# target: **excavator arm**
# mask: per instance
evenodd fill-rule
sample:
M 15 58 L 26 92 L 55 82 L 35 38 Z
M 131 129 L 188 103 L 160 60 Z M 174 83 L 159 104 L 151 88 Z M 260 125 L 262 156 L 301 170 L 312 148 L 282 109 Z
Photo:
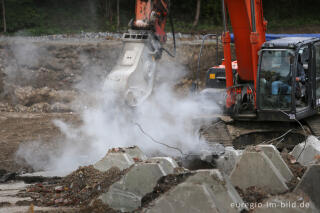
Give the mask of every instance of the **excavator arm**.
M 149 29 L 154 31 L 155 37 L 156 35 L 161 42 L 165 42 L 166 40 L 165 26 L 168 13 L 169 6 L 167 0 L 137 0 L 136 3 L 136 18 L 133 24 L 133 28 L 142 30 Z
M 258 52 L 265 41 L 265 36 L 267 23 L 263 18 L 262 0 L 223 0 L 223 7 L 224 31 L 222 39 L 224 47 L 225 68 L 226 76 L 226 85 L 228 90 L 228 94 L 226 106 L 229 108 L 233 106 L 237 102 L 235 93 L 242 93 L 241 88 L 234 89 L 235 87 L 234 83 L 240 84 L 241 83 L 253 83 L 254 90 L 249 91 L 253 92 L 255 97 L 257 73 L 258 61 Z M 227 10 L 229 15 L 235 39 L 235 48 L 237 59 L 237 66 L 238 64 L 236 79 L 234 77 L 232 70 L 231 52 L 230 41 L 231 43 L 230 33 L 227 27 Z

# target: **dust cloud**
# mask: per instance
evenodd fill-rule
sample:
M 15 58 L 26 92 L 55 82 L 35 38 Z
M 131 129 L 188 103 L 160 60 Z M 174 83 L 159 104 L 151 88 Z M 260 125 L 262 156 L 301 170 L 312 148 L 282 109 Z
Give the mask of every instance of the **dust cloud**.
M 91 95 L 93 99 L 78 97 L 75 103 L 85 105 L 79 113 L 83 122 L 81 126 L 76 127 L 58 120 L 54 122 L 64 135 L 63 139 L 55 141 L 54 151 L 39 141 L 35 141 L 22 145 L 17 152 L 16 157 L 25 162 L 36 170 L 56 171 L 61 175 L 61 171 L 70 172 L 78 167 L 95 163 L 99 160 L 107 153 L 108 149 L 115 147 L 125 147 L 137 145 L 149 156 L 181 156 L 181 152 L 184 154 L 198 154 L 202 149 L 206 149 L 208 145 L 200 136 L 198 132 L 200 123 L 194 122 L 194 119 L 202 115 L 217 113 L 218 109 L 217 105 L 211 101 L 202 98 L 196 94 L 182 95 L 176 92 L 175 85 L 178 81 L 188 73 L 184 67 L 174 62 L 162 61 L 158 66 L 157 71 L 155 87 L 150 98 L 137 107 L 128 107 L 124 102 L 122 97 L 112 91 L 103 91 L 100 86 L 96 91 L 91 91 Z M 95 85 L 103 85 L 104 79 L 100 79 Z M 159 144 L 158 142 L 177 148 L 182 151 Z M 92 79 L 89 79 L 87 87 L 92 83 Z M 86 88 L 84 82 L 81 82 L 81 87 Z M 94 104 L 88 102 L 94 100 Z

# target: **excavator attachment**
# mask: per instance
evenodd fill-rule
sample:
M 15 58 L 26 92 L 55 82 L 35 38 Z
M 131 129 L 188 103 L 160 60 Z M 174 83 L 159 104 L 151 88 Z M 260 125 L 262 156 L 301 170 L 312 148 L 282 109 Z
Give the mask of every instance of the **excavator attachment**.
M 164 49 L 162 45 L 166 40 L 166 35 L 164 30 L 167 16 L 169 9 L 169 4 L 168 0 L 136 0 L 136 18 L 129 23 L 130 28 L 129 32 L 124 34 L 122 39 L 123 43 L 123 48 L 118 61 L 116 65 L 107 77 L 104 84 L 105 91 L 111 90 L 122 97 L 123 97 L 126 104 L 133 107 L 140 104 L 149 97 L 153 90 L 157 60 L 161 59 L 162 49 L 172 56 L 174 56 Z M 170 20 L 174 39 L 174 33 L 172 19 L 170 15 Z M 175 45 L 175 38 L 174 40 L 174 47 Z
M 152 92 L 154 85 L 155 74 L 157 61 L 161 53 L 160 44 L 153 37 L 151 33 L 136 33 L 132 32 L 124 34 L 123 39 L 123 48 L 118 61 L 116 65 L 107 77 L 104 84 L 105 91 L 111 91 L 115 92 L 124 98 L 125 103 L 130 106 L 134 107 L 140 104 L 149 97 Z

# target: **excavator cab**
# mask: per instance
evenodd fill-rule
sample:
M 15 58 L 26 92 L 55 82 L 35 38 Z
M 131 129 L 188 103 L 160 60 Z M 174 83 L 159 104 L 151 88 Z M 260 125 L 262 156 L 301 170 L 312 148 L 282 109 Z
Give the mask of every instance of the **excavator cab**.
M 302 119 L 317 113 L 318 107 L 320 103 L 320 39 L 314 38 L 284 38 L 265 42 L 259 52 L 259 62 L 257 76 L 256 107 L 259 120 L 286 121 L 289 120 Z

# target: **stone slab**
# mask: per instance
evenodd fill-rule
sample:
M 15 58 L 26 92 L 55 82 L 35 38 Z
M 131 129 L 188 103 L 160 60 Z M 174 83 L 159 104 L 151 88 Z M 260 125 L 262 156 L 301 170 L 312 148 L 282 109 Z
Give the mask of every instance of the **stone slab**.
M 267 156 L 272 162 L 273 164 L 278 170 L 281 174 L 286 180 L 288 182 L 292 179 L 294 175 L 293 174 L 281 156 L 279 151 L 278 151 L 274 145 L 258 145 L 257 147 L 261 149 Z
M 307 194 L 319 210 L 320 212 L 320 166 L 318 163 L 317 165 L 313 165 L 309 166 L 307 170 L 303 176 L 301 180 L 297 186 L 294 191 L 297 192 L 300 190 Z
M 234 169 L 231 173 L 230 178 L 233 185 L 239 187 L 244 190 L 249 187 L 254 186 L 258 187 L 263 188 L 269 193 L 282 193 L 287 191 L 288 189 L 285 178 L 281 174 L 264 152 L 260 151 L 255 151 L 247 149 L 243 154 Z
M 293 150 L 290 154 L 291 154 L 296 158 L 299 163 L 306 166 L 309 165 L 313 164 L 317 159 L 317 157 L 320 157 L 320 141 L 314 136 L 309 136 L 306 141 L 306 143 L 304 142 L 299 144 L 295 146 Z

